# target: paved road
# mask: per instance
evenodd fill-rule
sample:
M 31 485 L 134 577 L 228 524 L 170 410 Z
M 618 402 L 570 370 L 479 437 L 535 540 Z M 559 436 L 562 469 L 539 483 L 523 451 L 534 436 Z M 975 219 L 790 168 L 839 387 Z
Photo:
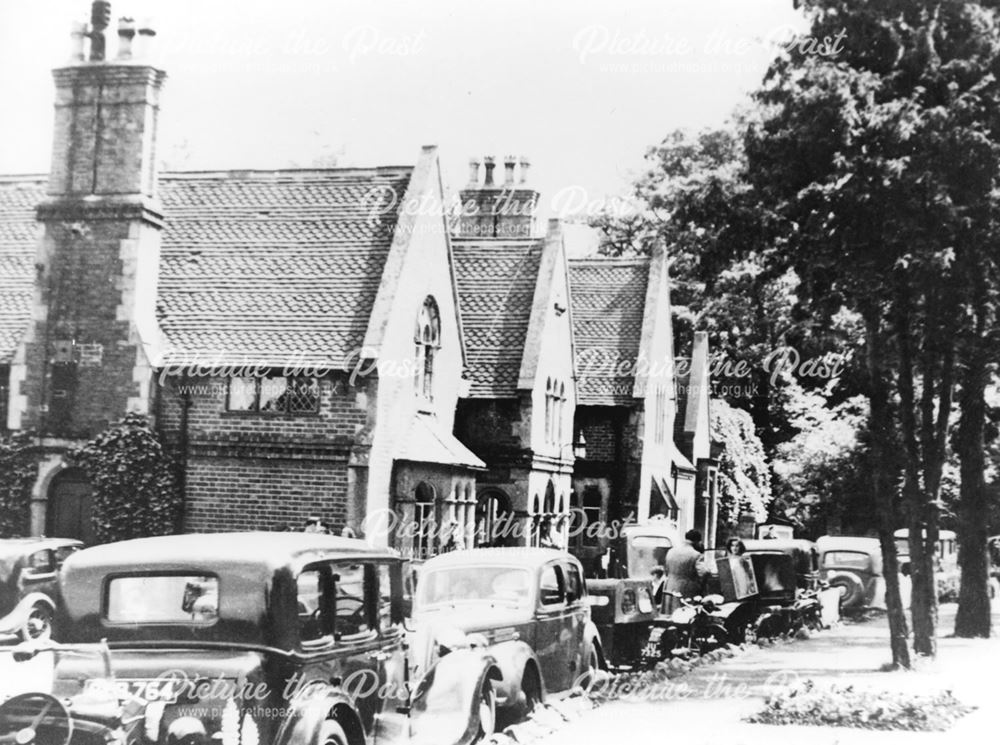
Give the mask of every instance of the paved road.
M 658 701 L 620 701 L 600 707 L 543 740 L 538 745 L 631 745 L 637 743 L 682 743 L 688 745 L 874 745 L 954 743 L 979 734 L 990 736 L 978 742 L 994 742 L 1000 729 L 1000 708 L 996 703 L 995 676 L 1000 667 L 1000 639 L 980 640 L 940 639 L 940 652 L 937 661 L 919 663 L 917 671 L 885 673 L 878 669 L 889 660 L 888 628 L 884 618 L 862 624 L 845 625 L 822 633 L 812 639 L 751 650 L 745 654 L 696 670 L 654 692 Z M 850 728 L 757 725 L 741 721 L 748 715 L 760 710 L 763 698 L 782 684 L 807 677 L 821 683 L 853 684 L 859 689 L 925 692 L 951 690 L 961 701 L 981 708 L 960 722 L 951 732 L 941 734 L 868 731 Z M 955 605 L 942 606 L 940 634 L 949 634 L 953 628 Z M 1000 606 L 994 607 L 994 628 L 1000 634 Z

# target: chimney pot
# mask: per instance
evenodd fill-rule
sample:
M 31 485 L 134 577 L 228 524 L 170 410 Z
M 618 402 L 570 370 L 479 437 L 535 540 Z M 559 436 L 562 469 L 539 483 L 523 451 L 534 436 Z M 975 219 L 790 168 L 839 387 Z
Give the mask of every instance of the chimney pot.
M 70 36 L 71 38 L 71 43 L 70 60 L 76 62 L 85 60 L 84 41 L 86 37 L 86 24 L 82 22 L 74 22 L 71 26 Z
M 504 160 L 505 173 L 504 178 L 504 186 L 514 186 L 514 177 L 516 162 L 516 158 L 513 156 L 506 156 Z
M 490 187 L 494 185 L 493 172 L 495 165 L 495 158 L 492 156 L 485 156 L 484 159 L 485 174 L 484 185 L 486 187 Z
M 152 27 L 151 20 L 147 18 L 141 20 L 138 25 L 137 32 L 138 36 L 135 40 L 133 51 L 133 57 L 142 60 L 148 60 L 151 56 L 153 43 L 153 39 L 156 35 L 156 31 Z
M 523 184 L 527 181 L 528 172 L 530 167 L 530 163 L 529 159 L 525 156 L 521 156 L 520 161 L 520 183 Z
M 480 162 L 478 158 L 471 158 L 469 162 L 470 171 L 469 172 L 469 185 L 478 186 L 479 182 L 479 174 Z
M 106 41 L 104 32 L 110 23 L 111 13 L 111 6 L 109 0 L 95 0 L 92 5 L 91 14 L 91 28 L 90 37 L 91 41 L 90 56 L 90 61 L 104 61 L 106 54 Z
M 122 60 L 128 60 L 132 58 L 133 54 L 133 42 L 136 32 L 136 24 L 134 19 L 123 17 L 119 19 L 118 33 L 119 41 L 117 59 Z

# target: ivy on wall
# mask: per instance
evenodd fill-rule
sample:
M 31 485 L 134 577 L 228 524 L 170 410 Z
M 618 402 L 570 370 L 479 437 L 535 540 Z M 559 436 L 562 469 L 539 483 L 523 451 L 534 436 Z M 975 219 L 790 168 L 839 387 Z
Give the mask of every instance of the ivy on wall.
M 741 513 L 752 512 L 758 521 L 764 520 L 772 496 L 769 469 L 762 442 L 755 432 L 755 426 L 749 412 L 731 406 L 723 400 L 713 398 L 711 402 L 712 437 L 725 445 L 719 461 L 719 524 L 735 525 Z
M 37 475 L 37 464 L 31 435 L 24 433 L 12 433 L 8 435 L 0 435 L 0 538 L 16 537 L 28 535 L 30 531 L 30 515 L 31 489 Z
M 175 462 L 144 416 L 136 414 L 129 415 L 68 455 L 70 459 L 84 470 L 94 489 L 94 508 L 93 521 L 98 541 L 103 543 L 133 538 L 175 533 L 179 526 L 182 502 Z

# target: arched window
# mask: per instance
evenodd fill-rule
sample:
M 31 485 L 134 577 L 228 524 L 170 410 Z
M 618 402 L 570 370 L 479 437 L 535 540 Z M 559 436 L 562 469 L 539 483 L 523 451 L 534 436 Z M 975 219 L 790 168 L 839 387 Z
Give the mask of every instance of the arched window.
M 425 482 L 420 482 L 417 486 L 414 493 L 414 520 L 416 524 L 416 530 L 414 530 L 413 557 L 419 559 L 428 558 L 436 553 L 434 539 L 436 531 L 435 494 L 433 487 Z
M 555 491 L 553 483 L 550 480 L 546 488 L 542 509 L 542 513 L 538 520 L 539 530 L 538 546 L 556 546 L 556 539 L 553 534 L 554 530 L 555 506 Z
M 499 491 L 488 491 L 479 496 L 476 503 L 476 521 L 475 546 L 500 546 L 507 545 L 510 531 L 510 517 L 511 513 L 510 502 L 506 495 Z
M 545 400 L 544 439 L 546 443 L 551 442 L 552 422 L 554 414 L 553 407 L 553 399 L 554 383 L 552 379 L 548 378 L 546 384 Z
M 532 512 L 530 517 L 531 523 L 529 545 L 538 547 L 540 536 L 541 507 L 538 495 L 534 495 Z
M 418 316 L 414 337 L 415 347 L 415 363 L 414 367 L 415 381 L 415 389 L 418 395 L 429 401 L 433 401 L 433 373 L 434 359 L 437 351 L 440 347 L 440 316 L 437 304 L 433 297 L 428 296 L 424 301 Z
M 559 383 L 558 399 L 555 442 L 561 447 L 563 443 L 563 426 L 565 406 L 565 383 Z M 563 454 L 560 451 L 560 456 Z

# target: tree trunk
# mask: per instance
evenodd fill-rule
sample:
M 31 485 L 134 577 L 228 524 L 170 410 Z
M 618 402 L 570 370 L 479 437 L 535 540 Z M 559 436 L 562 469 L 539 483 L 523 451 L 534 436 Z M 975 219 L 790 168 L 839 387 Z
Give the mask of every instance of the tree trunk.
M 899 363 L 897 385 L 899 396 L 899 418 L 905 459 L 903 489 L 904 502 L 909 534 L 909 572 L 911 579 L 911 614 L 913 629 L 914 650 L 917 654 L 931 656 L 935 655 L 935 594 L 933 569 L 926 554 L 924 541 L 925 527 L 925 492 L 921 485 L 922 450 L 917 435 L 917 427 L 914 376 L 916 361 L 913 345 L 914 334 L 912 296 L 905 278 L 900 280 L 897 290 L 896 334 L 899 347 Z M 925 391 L 934 383 L 925 376 L 923 383 Z M 923 327 L 925 342 L 927 328 Z
M 961 484 L 960 489 L 958 535 L 961 583 L 954 635 L 966 638 L 989 637 L 991 630 L 991 612 L 989 594 L 988 528 L 986 519 L 989 503 L 984 476 L 985 458 L 984 428 L 986 419 L 985 391 L 988 378 L 988 355 L 985 341 L 987 314 L 982 293 L 977 293 L 976 330 L 967 344 L 961 381 L 960 404 L 961 414 L 956 441 L 960 464 Z
M 907 643 L 908 629 L 900 593 L 898 565 L 893 534 L 897 519 L 895 503 L 895 476 L 892 458 L 896 443 L 887 382 L 884 367 L 884 340 L 881 333 L 881 320 L 878 308 L 869 308 L 865 311 L 866 335 L 866 366 L 869 390 L 872 472 L 879 537 L 883 560 L 883 571 L 886 587 L 886 603 L 890 634 L 890 644 L 893 665 L 898 668 L 910 668 L 910 657 Z

